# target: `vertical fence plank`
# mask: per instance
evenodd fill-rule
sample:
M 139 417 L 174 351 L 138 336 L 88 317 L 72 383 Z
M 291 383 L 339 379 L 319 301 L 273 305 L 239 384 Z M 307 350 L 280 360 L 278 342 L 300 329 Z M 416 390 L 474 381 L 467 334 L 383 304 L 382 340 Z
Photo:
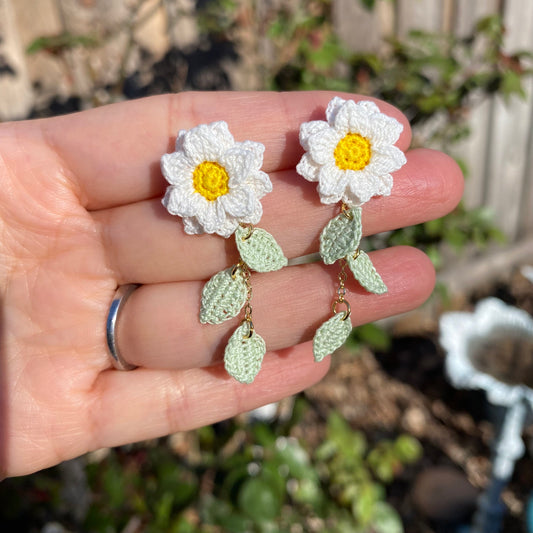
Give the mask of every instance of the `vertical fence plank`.
M 101 67 L 107 65 L 110 76 L 115 77 L 126 42 L 123 28 L 131 14 L 130 3 L 119 0 L 0 0 L 0 66 L 7 65 L 0 74 L 0 120 L 26 115 L 33 102 L 31 80 L 43 83 L 43 76 L 48 73 L 52 86 L 59 79 L 69 80 L 64 66 L 58 59 L 44 53 L 25 58 L 24 49 L 37 36 L 57 34 L 65 30 L 75 33 L 105 34 L 115 32 L 100 51 L 92 53 L 82 49 L 72 53 L 84 56 L 72 58 L 71 68 L 78 85 L 73 91 L 84 96 L 91 95 L 92 85 L 88 75 L 94 62 Z M 499 97 L 484 102 L 473 110 L 469 120 L 473 134 L 459 146 L 458 155 L 467 161 L 471 176 L 466 183 L 465 200 L 468 206 L 488 205 L 496 212 L 499 224 L 511 238 L 533 232 L 533 99 L 533 80 L 526 85 L 529 92 L 527 101 L 512 100 L 507 107 Z M 489 0 L 397 0 L 395 4 L 387 0 L 377 0 L 373 11 L 366 11 L 357 0 L 336 0 L 333 11 L 335 24 L 340 36 L 352 50 L 379 51 L 383 45 L 383 38 L 395 34 L 402 39 L 412 28 L 436 32 L 451 29 L 458 37 L 472 34 L 476 21 L 482 17 L 497 12 L 500 5 L 505 5 L 506 49 L 511 52 L 520 49 L 533 49 L 533 2 Z M 152 51 L 159 55 L 168 45 L 168 37 L 164 34 L 169 7 L 175 0 L 165 0 L 163 10 L 136 32 L 136 38 L 148 47 L 158 35 L 162 39 Z M 192 6 L 192 0 L 180 0 L 179 18 L 183 16 L 185 6 Z M 68 87 L 58 91 L 66 94 L 74 89 Z M 16 75 L 8 73 L 12 67 Z M 147 6 L 157 5 L 153 0 Z
M 444 3 L 440 0 L 397 0 L 397 34 L 399 38 L 404 38 L 411 30 L 416 29 L 434 32 L 438 32 L 442 30 L 444 21 L 443 14 Z
M 492 98 L 488 98 L 474 105 L 469 117 L 468 122 L 471 132 L 470 136 L 459 145 L 457 155 L 466 162 L 468 174 L 465 184 L 464 202 L 467 207 L 478 207 L 483 204 L 485 197 L 485 191 L 487 186 L 485 173 L 487 165 L 489 137 L 492 113 L 494 102 Z M 476 24 L 481 18 L 499 13 L 499 0 L 456 0 L 453 17 L 454 21 L 453 26 L 454 34 L 460 37 L 467 37 L 473 35 Z
M 137 17 L 137 21 L 144 21 L 137 28 L 135 32 L 135 41 L 145 49 L 150 51 L 159 60 L 166 52 L 170 45 L 167 29 L 168 25 L 168 21 L 167 12 L 164 5 L 161 4 L 159 0 L 146 0 L 139 12 Z
M 24 54 L 24 50 L 18 33 L 12 0 L 0 0 L 0 121 L 4 121 L 19 118 L 23 118 L 27 115 L 33 104 L 33 93 L 27 70 Z
M 467 172 L 465 184 L 464 201 L 466 206 L 470 208 L 479 207 L 483 204 L 485 198 L 487 157 L 488 140 L 491 123 L 491 119 L 493 103 L 492 99 L 486 99 L 482 103 L 478 103 L 471 112 L 468 120 L 468 124 L 470 128 L 470 135 L 457 148 L 456 153 L 465 163 L 467 168 Z
M 63 25 L 56 0 L 16 0 L 14 6 L 18 32 L 25 51 L 37 38 L 58 35 L 63 32 Z M 25 59 L 31 83 L 38 83 L 39 89 L 35 95 L 37 106 L 40 101 L 47 101 L 52 97 L 69 95 L 70 86 L 69 75 L 64 63 L 58 55 L 49 53 L 45 51 L 40 51 L 30 54 L 26 54 Z
M 522 100 L 514 98 L 506 105 L 500 97 L 495 102 L 489 151 L 487 175 L 489 179 L 487 203 L 498 214 L 498 224 L 511 240 L 516 237 L 520 223 L 521 200 L 525 186 L 524 181 L 527 165 L 527 151 L 531 126 L 529 120 L 532 113 L 532 99 Z M 507 30 L 506 37 L 506 50 L 511 53 L 520 49 L 533 49 L 533 2 L 524 3 L 520 0 L 508 0 L 505 5 L 504 22 Z M 531 78 L 527 83 L 527 93 L 531 95 L 533 86 Z
M 464 37 L 472 34 L 474 30 L 476 21 L 486 16 L 499 13 L 499 0 L 455 0 L 454 19 L 452 30 L 456 36 Z
M 381 46 L 383 41 L 383 37 L 377 7 L 371 10 L 365 9 L 359 1 L 347 0 L 337 0 L 333 5 L 333 20 L 337 33 L 349 50 L 360 52 L 378 51 Z
M 533 105 L 532 110 L 529 120 L 530 125 L 527 152 L 527 158 L 524 175 L 524 188 L 520 210 L 520 218 L 517 238 L 524 238 L 533 234 Z
M 16 24 L 21 42 L 26 47 L 38 37 L 56 35 L 62 32 L 62 23 L 60 14 L 56 0 L 15 0 L 13 4 L 16 20 Z

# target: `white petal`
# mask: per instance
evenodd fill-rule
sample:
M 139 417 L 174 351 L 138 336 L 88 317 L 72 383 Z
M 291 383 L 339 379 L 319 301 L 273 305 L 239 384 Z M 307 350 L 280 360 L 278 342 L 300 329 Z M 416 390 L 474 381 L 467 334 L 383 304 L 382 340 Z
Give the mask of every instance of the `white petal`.
M 204 230 L 195 217 L 183 217 L 184 228 L 185 232 L 192 235 L 197 234 L 203 234 Z
M 202 124 L 190 130 L 184 135 L 183 146 L 184 152 L 196 166 L 204 161 L 218 161 L 218 158 L 228 149 L 234 145 L 234 140 L 229 130 L 227 124 L 223 121 L 219 121 L 208 125 Z
M 220 164 L 225 168 L 229 176 L 229 180 L 228 185 L 230 189 L 236 187 L 245 182 L 249 174 L 253 171 L 254 161 L 254 154 L 236 146 L 235 146 L 221 154 L 219 160 Z
M 377 113 L 381 114 L 380 110 L 376 103 L 372 101 L 368 100 L 364 100 L 357 102 L 357 106 L 364 108 L 368 115 Z
M 244 187 L 238 187 L 240 188 L 233 189 L 227 194 L 219 198 L 218 200 L 225 210 L 230 216 L 242 218 L 241 217 L 249 216 L 253 212 L 256 199 L 255 196 L 254 191 Z
M 319 182 L 318 191 L 319 195 L 329 199 L 335 199 L 335 201 L 339 201 L 342 197 L 344 191 L 348 184 L 348 172 L 340 170 L 335 164 L 330 164 L 322 167 L 319 173 Z
M 300 143 L 304 150 L 309 150 L 308 140 L 310 136 L 329 127 L 327 121 L 317 120 L 316 121 L 312 121 L 301 124 L 300 129 L 299 137 Z
M 261 143 L 247 140 L 242 142 L 236 143 L 236 147 L 237 146 L 245 150 L 251 154 L 252 158 L 252 168 L 256 170 L 260 169 L 263 163 L 263 157 L 265 149 L 265 146 Z
M 338 143 L 342 137 L 333 129 L 328 127 L 328 128 L 321 131 L 313 135 L 308 139 L 309 147 L 309 153 L 315 163 L 322 165 L 330 162 L 334 160 L 334 151 Z
M 373 116 L 362 106 L 357 104 L 353 101 L 349 100 L 339 109 L 335 119 L 335 127 L 339 132 L 343 136 L 350 132 L 359 134 L 366 138 L 374 129 L 373 122 Z
M 320 200 L 322 204 L 326 204 L 327 205 L 331 204 L 335 204 L 339 202 L 339 198 L 336 196 L 332 196 L 320 195 Z
M 309 181 L 314 182 L 318 181 L 319 171 L 321 167 L 315 163 L 309 154 L 305 153 L 296 167 L 296 171 L 303 177 Z
M 360 171 L 346 171 L 349 175 L 349 185 L 346 190 L 344 198 L 346 202 L 359 205 L 365 203 L 374 196 L 381 195 L 389 195 L 392 187 L 392 179 L 389 174 L 383 177 L 369 172 L 368 167 Z
M 250 214 L 246 216 L 239 219 L 240 222 L 252 224 L 257 224 L 260 220 L 262 216 L 263 212 L 262 206 L 260 200 L 255 200 L 251 210 Z
M 350 131 L 354 132 L 358 130 L 350 129 L 350 118 L 353 122 L 352 114 L 357 118 L 358 116 L 356 105 L 353 100 L 346 101 L 338 108 L 333 121 L 335 129 L 343 136 Z
M 254 173 L 249 175 L 245 183 L 247 187 L 250 187 L 254 192 L 256 197 L 259 199 L 266 195 L 268 193 L 272 192 L 273 189 L 271 181 L 267 173 L 262 171 L 258 171 Z
M 181 152 L 174 152 L 170 154 L 164 154 L 161 159 L 161 170 L 166 180 L 172 184 L 178 184 L 187 181 L 192 181 L 192 175 L 194 168 L 189 159 Z
M 365 169 L 366 170 L 377 175 L 385 174 L 399 170 L 406 162 L 405 154 L 401 150 L 394 146 L 383 146 L 381 147 L 377 147 L 373 150 L 371 159 L 368 165 Z
M 183 149 L 183 142 L 186 134 L 188 130 L 180 130 L 177 135 L 177 137 L 175 143 L 175 151 L 182 151 Z
M 235 218 L 231 217 L 227 217 L 225 221 L 218 229 L 216 233 L 221 236 L 225 238 L 229 238 L 235 231 L 239 224 L 239 223 Z
M 224 225 L 226 218 L 224 209 L 219 206 L 217 201 L 207 201 L 205 208 L 198 212 L 196 216 L 199 223 L 206 233 L 216 233 L 220 227 Z
M 385 196 L 389 196 L 391 193 L 393 185 L 393 177 L 389 174 L 387 174 L 380 177 L 380 185 L 378 190 L 377 195 Z
M 181 188 L 169 186 L 166 191 L 162 203 L 171 214 L 186 217 L 195 216 L 198 212 L 202 210 L 205 199 L 199 195 L 193 192 L 188 194 Z
M 340 108 L 340 107 L 347 101 L 337 96 L 329 102 L 326 111 L 326 117 L 328 122 L 331 127 L 333 127 L 336 115 Z
M 360 206 L 367 202 L 372 197 L 371 193 L 370 196 L 367 191 L 363 191 L 361 195 L 355 194 L 350 188 L 346 188 L 342 197 L 342 201 L 347 204 L 353 206 Z
M 403 129 L 403 125 L 392 117 L 382 114 L 374 115 L 372 119 L 372 131 L 367 131 L 365 135 L 371 142 L 372 146 L 387 145 L 393 145 L 398 139 Z

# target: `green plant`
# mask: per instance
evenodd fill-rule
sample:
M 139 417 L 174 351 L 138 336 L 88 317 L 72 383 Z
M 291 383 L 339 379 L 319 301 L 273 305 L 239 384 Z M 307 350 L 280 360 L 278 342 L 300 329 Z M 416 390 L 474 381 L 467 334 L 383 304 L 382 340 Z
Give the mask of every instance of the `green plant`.
M 103 464 L 90 466 L 90 480 L 93 490 L 98 494 L 85 525 L 90 530 L 114 527 L 113 531 L 123 527 L 125 518 L 136 512 L 145 521 L 149 532 L 175 531 L 290 532 L 292 524 L 320 522 L 331 532 L 354 531 L 370 533 L 403 531 L 397 514 L 385 501 L 385 487 L 409 464 L 420 456 L 420 445 L 411 437 L 401 436 L 393 440 L 382 440 L 371 446 L 361 432 L 353 431 L 337 413 L 333 412 L 329 418 L 324 442 L 312 453 L 300 439 L 279 435 L 280 427 L 257 423 L 246 428 L 230 423 L 222 435 L 211 435 L 202 445 L 200 432 L 190 440 L 199 454 L 196 464 L 181 464 L 167 449 L 160 447 L 149 449 L 147 455 L 135 457 L 118 462 L 114 454 Z M 238 448 L 228 452 L 237 442 Z
M 355 352 L 363 346 L 370 348 L 371 350 L 386 351 L 390 348 L 391 342 L 390 334 L 384 329 L 375 323 L 369 323 L 354 328 L 348 340 L 347 347 Z
M 491 242 L 505 243 L 505 236 L 494 224 L 492 212 L 485 207 L 467 210 L 462 202 L 449 216 L 421 224 L 399 229 L 383 234 L 367 238 L 369 248 L 378 248 L 386 246 L 404 245 L 415 246 L 424 251 L 430 258 L 437 269 L 442 266 L 441 244 L 445 243 L 458 255 L 468 244 L 472 244 L 481 249 L 485 247 Z
M 100 41 L 97 37 L 90 35 L 75 35 L 67 32 L 52 36 L 40 37 L 34 40 L 28 47 L 26 51 L 29 54 L 34 54 L 40 51 L 45 51 L 52 54 L 60 54 L 70 49 L 78 47 L 89 48 L 94 48 L 100 46 Z
M 270 23 L 266 35 L 275 51 L 272 55 L 274 59 L 265 66 L 267 73 L 265 81 L 266 87 L 278 90 L 295 90 L 326 89 L 346 91 L 350 89 L 350 80 L 344 76 L 339 76 L 338 67 L 340 61 L 348 58 L 348 54 L 335 33 L 331 20 L 331 0 L 321 0 L 306 4 L 301 2 L 291 7 L 285 7 L 270 15 Z
M 531 53 L 523 50 L 509 56 L 503 48 L 505 28 L 500 17 L 495 15 L 480 19 L 473 34 L 465 38 L 452 35 L 413 31 L 404 39 L 390 39 L 389 48 L 380 53 L 348 53 L 338 40 L 331 25 L 322 21 L 329 20 L 330 1 L 319 2 L 319 13 L 288 19 L 282 12 L 272 25 L 271 36 L 281 49 L 293 52 L 285 55 L 285 62 L 275 66 L 271 77 L 274 88 L 292 90 L 313 88 L 346 90 L 381 98 L 399 107 L 409 118 L 413 127 L 414 145 L 437 146 L 453 155 L 454 145 L 470 134 L 467 120 L 470 110 L 487 96 L 500 94 L 507 100 L 513 96 L 524 97 L 523 81 L 531 72 Z M 504 236 L 496 227 L 489 211 L 484 208 L 469 210 L 461 204 L 454 212 L 440 220 L 397 230 L 370 240 L 369 247 L 409 244 L 424 249 L 438 268 L 442 263 L 440 251 L 441 244 L 446 243 L 458 253 L 470 242 L 481 247 L 494 240 L 502 242 Z M 467 176 L 468 172 L 466 162 L 458 160 Z M 371 9 L 374 2 L 363 2 Z
M 60 481 L 57 468 L 20 479 L 8 480 L 0 488 L 0 514 L 6 526 L 17 526 L 18 530 L 41 530 L 46 520 L 57 521 L 72 529 L 100 533 L 115 533 L 137 524 L 146 533 L 256 533 L 270 532 L 291 533 L 295 524 L 301 524 L 304 531 L 317 531 L 373 533 L 393 533 L 403 531 L 397 512 L 386 502 L 386 488 L 406 467 L 420 456 L 420 446 L 416 440 L 406 435 L 371 443 L 361 432 L 352 430 L 337 412 L 330 413 L 321 443 L 316 449 L 299 439 L 287 435 L 296 430 L 308 429 L 303 418 L 310 405 L 300 396 L 295 403 L 291 420 L 272 424 L 257 422 L 249 425 L 235 420 L 185 434 L 181 446 L 182 454 L 178 455 L 162 442 L 137 446 L 129 451 L 111 450 L 102 461 L 86 463 L 87 488 L 91 496 L 91 506 L 82 523 L 76 523 L 62 501 Z
M 478 20 L 473 34 L 467 37 L 458 37 L 452 34 L 437 34 L 418 30 L 410 32 L 406 39 L 390 39 L 390 51 L 380 54 L 353 54 L 350 59 L 351 71 L 355 89 L 365 94 L 375 95 L 393 103 L 405 112 L 415 128 L 443 113 L 444 119 L 420 137 L 424 144 L 437 141 L 446 149 L 469 134 L 466 121 L 469 110 L 485 97 L 494 94 L 499 94 L 508 99 L 513 96 L 525 96 L 523 85 L 524 78 L 531 74 L 531 67 L 528 63 L 532 56 L 530 52 L 523 51 L 510 55 L 502 48 L 505 30 L 502 19 L 497 14 Z

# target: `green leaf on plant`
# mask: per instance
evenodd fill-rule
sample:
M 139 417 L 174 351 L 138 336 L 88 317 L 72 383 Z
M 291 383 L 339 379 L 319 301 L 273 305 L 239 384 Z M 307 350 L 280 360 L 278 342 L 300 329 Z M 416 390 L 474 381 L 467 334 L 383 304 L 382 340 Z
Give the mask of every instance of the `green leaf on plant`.
M 396 456 L 403 463 L 411 463 L 417 461 L 422 455 L 423 451 L 420 442 L 415 438 L 409 435 L 405 434 L 398 436 L 393 445 Z
M 249 478 L 243 485 L 239 491 L 238 502 L 240 510 L 255 521 L 261 522 L 275 519 L 280 514 L 282 503 L 282 499 L 276 487 L 268 480 L 263 477 L 259 476 L 257 477 Z
M 53 36 L 46 36 L 37 38 L 30 44 L 26 50 L 27 54 L 33 54 L 40 51 L 46 51 L 54 54 L 63 52 L 63 51 L 77 47 L 91 48 L 99 46 L 100 42 L 97 37 L 90 35 L 74 35 L 67 32 Z

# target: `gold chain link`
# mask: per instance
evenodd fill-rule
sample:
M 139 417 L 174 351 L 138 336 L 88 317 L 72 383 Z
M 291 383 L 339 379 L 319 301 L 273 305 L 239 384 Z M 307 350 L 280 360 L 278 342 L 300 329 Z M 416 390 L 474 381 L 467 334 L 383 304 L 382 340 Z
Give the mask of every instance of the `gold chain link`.
M 337 289 L 337 296 L 332 305 L 332 310 L 333 314 L 337 314 L 337 306 L 340 304 L 344 304 L 345 308 L 343 321 L 345 320 L 351 315 L 351 306 L 345 297 L 347 292 L 345 286 L 348 276 L 346 272 L 347 263 L 346 259 L 339 259 L 340 269 L 338 276 L 339 285 Z M 341 213 L 349 219 L 351 220 L 353 216 L 348 205 L 343 202 L 341 205 Z M 359 250 L 354 253 L 358 254 Z
M 255 229 L 255 227 L 251 224 L 246 224 L 242 223 L 240 224 L 241 228 L 249 230 L 248 231 L 248 233 L 244 236 L 242 237 L 242 241 L 245 241 L 249 239 L 253 233 Z
M 341 259 L 339 262 L 341 267 L 338 276 L 339 286 L 337 289 L 337 298 L 333 302 L 332 306 L 332 310 L 333 314 L 337 314 L 337 306 L 342 303 L 347 308 L 344 312 L 345 316 L 344 316 L 343 320 L 345 320 L 350 316 L 351 312 L 351 307 L 349 303 L 345 298 L 346 294 L 346 289 L 345 284 L 347 280 L 347 275 L 346 271 L 347 263 L 345 259 Z
M 248 334 L 243 338 L 250 338 L 254 331 L 254 327 L 252 319 L 252 308 L 251 304 L 252 292 L 252 288 L 250 280 L 251 274 L 250 270 L 248 266 L 245 262 L 241 260 L 232 268 L 231 276 L 235 279 L 237 271 L 241 271 L 246 288 L 247 293 L 244 308 L 244 318 L 242 324 L 247 323 L 249 328 Z
M 343 202 L 341 205 L 341 212 L 344 216 L 350 220 L 354 219 L 353 218 L 353 216 L 351 212 L 351 207 L 346 204 Z
M 346 291 L 345 284 L 347 280 L 347 276 L 346 269 L 347 263 L 345 259 L 339 259 L 340 267 L 340 271 L 338 275 L 339 286 L 337 292 L 338 297 L 337 299 L 339 303 L 343 303 L 345 299 Z
M 252 319 L 252 308 L 251 304 L 252 292 L 252 288 L 250 280 L 251 274 L 249 268 L 245 263 L 241 261 L 240 265 L 242 270 L 243 276 L 247 291 L 246 301 L 244 309 L 244 320 L 248 322 L 253 330 Z

